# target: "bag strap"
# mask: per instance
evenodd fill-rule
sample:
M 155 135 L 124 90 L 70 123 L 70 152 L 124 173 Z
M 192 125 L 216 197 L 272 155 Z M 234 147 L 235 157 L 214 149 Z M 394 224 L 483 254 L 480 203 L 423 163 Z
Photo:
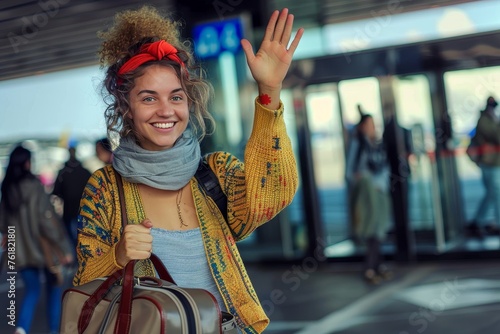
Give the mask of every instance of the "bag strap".
M 121 216 L 122 228 L 124 228 L 128 223 L 127 213 L 123 187 L 123 182 L 120 174 L 115 170 L 115 175 L 118 188 L 119 202 L 120 200 Z M 175 284 L 175 282 L 169 273 L 167 269 L 163 263 L 155 254 L 151 254 L 150 259 L 158 273 L 159 277 L 164 280 L 168 281 Z
M 99 286 L 87 299 L 82 307 L 78 322 L 78 333 L 80 334 L 84 333 L 90 322 L 94 311 L 96 307 L 100 302 L 116 284 L 123 275 L 123 268 L 115 272 L 104 281 Z
M 127 216 L 126 205 L 124 195 L 123 184 L 121 176 L 115 169 L 114 172 L 118 189 L 119 200 L 120 204 L 121 214 L 122 229 L 128 224 L 128 220 Z
M 134 268 L 137 260 L 132 260 L 127 264 L 123 270 L 122 292 L 120 300 L 120 304 L 114 332 L 116 334 L 128 334 L 130 329 L 130 325 L 132 317 L 132 304 L 134 280 Z M 123 182 L 120 174 L 115 169 L 115 174 L 117 182 L 120 203 L 122 227 L 123 229 L 128 223 L 125 198 L 124 197 Z M 161 279 L 165 279 L 175 284 L 175 283 L 168 271 L 164 265 L 155 254 L 151 254 L 150 258 Z
M 214 201 L 222 214 L 226 222 L 228 221 L 227 212 L 227 197 L 224 192 L 223 192 L 217 177 L 213 171 L 202 158 L 196 172 L 195 177 L 200 185 L 208 196 Z

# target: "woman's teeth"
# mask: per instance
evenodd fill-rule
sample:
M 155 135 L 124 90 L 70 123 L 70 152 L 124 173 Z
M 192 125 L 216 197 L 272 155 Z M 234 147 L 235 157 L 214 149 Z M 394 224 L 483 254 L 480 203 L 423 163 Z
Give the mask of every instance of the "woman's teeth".
M 168 123 L 154 123 L 153 126 L 157 128 L 161 128 L 164 129 L 173 127 L 174 123 L 172 122 Z

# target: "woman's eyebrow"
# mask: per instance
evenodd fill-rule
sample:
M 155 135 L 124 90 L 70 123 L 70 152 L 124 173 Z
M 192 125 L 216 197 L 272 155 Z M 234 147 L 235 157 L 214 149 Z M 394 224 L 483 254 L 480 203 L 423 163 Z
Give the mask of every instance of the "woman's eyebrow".
M 183 91 L 183 88 L 181 87 L 178 88 L 173 90 L 172 89 L 171 93 L 176 93 L 180 91 Z
M 138 92 L 137 95 L 144 94 L 151 94 L 155 95 L 159 94 L 155 91 L 151 90 L 142 90 Z
M 157 92 L 153 90 L 149 90 L 145 89 L 147 90 L 142 90 L 137 93 L 137 95 L 146 94 L 158 95 L 158 92 Z M 172 93 L 176 93 L 180 91 L 183 91 L 183 88 L 181 87 L 174 89 L 170 92 Z

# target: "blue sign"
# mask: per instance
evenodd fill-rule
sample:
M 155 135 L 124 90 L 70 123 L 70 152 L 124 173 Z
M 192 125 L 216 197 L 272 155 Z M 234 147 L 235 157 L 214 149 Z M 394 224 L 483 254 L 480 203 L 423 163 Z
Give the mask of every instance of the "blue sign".
M 240 41 L 243 37 L 243 27 L 241 19 L 236 18 L 228 20 L 211 22 L 198 25 L 194 27 L 193 34 L 195 54 L 200 58 L 206 58 L 217 57 L 223 52 L 228 51 L 232 53 L 238 52 L 241 48 Z

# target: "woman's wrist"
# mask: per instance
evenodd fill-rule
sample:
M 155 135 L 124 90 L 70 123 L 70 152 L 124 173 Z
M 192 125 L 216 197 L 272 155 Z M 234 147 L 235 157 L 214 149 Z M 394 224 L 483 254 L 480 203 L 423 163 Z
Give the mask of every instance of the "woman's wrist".
M 259 86 L 258 101 L 260 104 L 269 109 L 274 110 L 278 109 L 280 105 L 280 95 L 281 89 L 262 87 Z
M 257 83 L 258 91 L 264 93 L 277 93 L 279 94 L 282 88 L 282 84 L 275 85 L 271 85 L 261 84 Z

